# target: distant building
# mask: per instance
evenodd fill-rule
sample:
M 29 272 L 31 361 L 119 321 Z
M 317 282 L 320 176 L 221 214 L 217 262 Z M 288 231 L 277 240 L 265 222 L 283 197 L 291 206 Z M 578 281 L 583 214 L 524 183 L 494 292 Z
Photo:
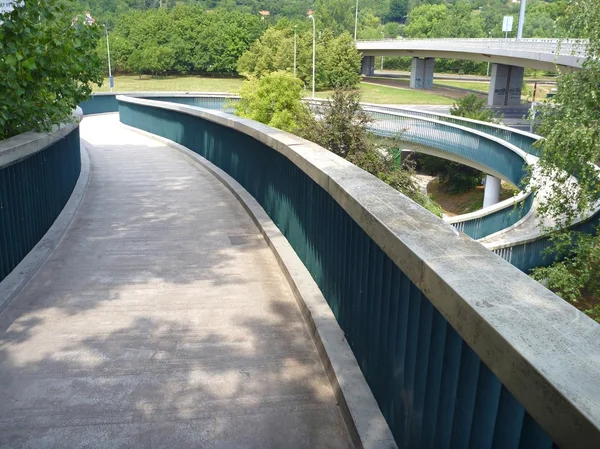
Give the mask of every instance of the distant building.
M 262 10 L 263 11 L 259 11 L 259 13 L 262 17 L 263 21 L 265 18 L 265 17 L 270 16 L 270 11 Z

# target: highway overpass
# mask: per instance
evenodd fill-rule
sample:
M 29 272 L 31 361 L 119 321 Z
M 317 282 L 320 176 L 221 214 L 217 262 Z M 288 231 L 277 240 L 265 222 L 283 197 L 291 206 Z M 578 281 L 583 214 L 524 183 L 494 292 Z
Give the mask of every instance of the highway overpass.
M 532 39 L 513 40 L 503 39 L 387 39 L 385 40 L 357 41 L 357 48 L 363 55 L 362 73 L 366 75 L 372 74 L 374 70 L 374 57 L 379 56 L 396 56 L 413 57 L 411 69 L 411 88 L 426 89 L 432 88 L 435 58 L 458 59 L 493 63 L 488 105 L 493 106 L 511 106 L 520 103 L 524 68 L 532 68 L 540 70 L 554 71 L 557 67 L 561 70 L 577 70 L 581 68 L 586 56 L 585 48 L 586 42 L 582 40 Z

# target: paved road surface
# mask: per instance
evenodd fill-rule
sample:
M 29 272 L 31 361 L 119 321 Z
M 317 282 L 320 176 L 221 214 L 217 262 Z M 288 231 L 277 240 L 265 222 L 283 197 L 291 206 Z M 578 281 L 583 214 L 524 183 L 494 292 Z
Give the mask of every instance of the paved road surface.
M 24 290 L 0 316 L 0 448 L 348 448 L 351 443 L 323 367 L 290 290 L 272 254 L 244 209 L 214 177 L 174 150 L 118 126 L 115 114 L 86 118 L 82 124 L 82 138 L 88 140 L 92 166 L 91 182 L 75 221 L 56 251 Z

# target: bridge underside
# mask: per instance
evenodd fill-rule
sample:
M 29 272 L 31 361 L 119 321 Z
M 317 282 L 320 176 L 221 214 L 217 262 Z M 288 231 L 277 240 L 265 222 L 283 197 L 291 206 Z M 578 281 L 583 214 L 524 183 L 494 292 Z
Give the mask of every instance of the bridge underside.
M 91 158 L 91 180 L 77 216 L 58 248 L 0 318 L 0 447 L 314 447 L 349 448 L 350 440 L 326 374 L 291 291 L 275 259 L 251 219 L 231 193 L 210 174 L 173 149 L 120 127 L 115 114 L 86 118 L 80 128 Z
M 456 51 L 422 50 L 398 49 L 385 49 L 359 50 L 364 57 L 373 56 L 378 57 L 382 56 L 387 57 L 399 57 L 436 58 L 467 60 L 493 63 L 534 69 L 548 71 L 555 71 L 557 67 L 562 71 L 569 71 L 576 70 L 576 67 L 560 64 L 560 60 L 557 62 L 552 54 L 542 55 L 533 53 L 529 55 L 513 56 L 509 54 L 502 54 L 482 53 L 463 51 Z

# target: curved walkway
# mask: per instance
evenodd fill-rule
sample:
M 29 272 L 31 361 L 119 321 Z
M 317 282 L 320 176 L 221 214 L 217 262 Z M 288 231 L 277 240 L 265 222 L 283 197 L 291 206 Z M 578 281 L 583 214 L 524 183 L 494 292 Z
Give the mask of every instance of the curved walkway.
M 84 118 L 80 132 L 91 157 L 91 180 L 78 214 L 56 250 L 0 318 L 0 447 L 84 447 L 88 448 L 145 447 L 181 448 L 185 447 L 340 448 L 350 446 L 350 440 L 324 369 L 290 289 L 273 256 L 253 222 L 231 193 L 205 170 L 171 148 L 119 126 L 116 114 Z

